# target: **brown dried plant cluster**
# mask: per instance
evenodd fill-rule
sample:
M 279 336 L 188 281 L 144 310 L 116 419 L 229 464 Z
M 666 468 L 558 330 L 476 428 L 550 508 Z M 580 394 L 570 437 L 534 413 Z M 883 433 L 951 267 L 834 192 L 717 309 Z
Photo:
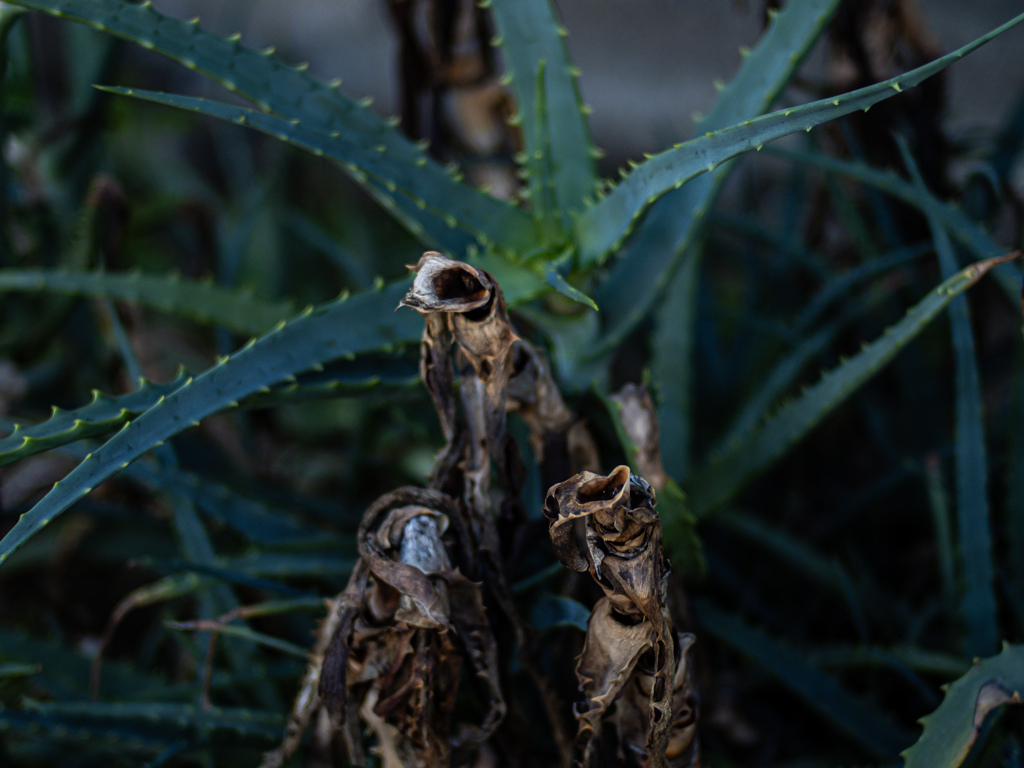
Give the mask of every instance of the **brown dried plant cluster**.
M 283 765 L 312 725 L 310 764 L 328 766 L 345 760 L 363 765 L 365 735 L 386 768 L 539 764 L 522 737 L 529 717 L 511 700 L 511 660 L 532 684 L 531 698 L 541 701 L 560 765 L 698 766 L 696 697 L 689 653 L 695 637 L 675 632 L 666 597 L 670 569 L 663 553 L 654 488 L 624 465 L 600 476 L 596 448 L 585 426 L 563 402 L 542 353 L 515 334 L 499 286 L 489 273 L 430 251 L 419 260 L 413 285 L 401 303 L 424 316 L 420 374 L 437 410 L 445 439 L 427 488 L 402 488 L 383 495 L 366 511 L 358 531 L 359 559 L 345 591 L 331 602 L 281 746 L 264 757 L 263 768 Z M 506 412 L 522 414 L 543 479 L 550 488 L 543 506 L 556 556 L 570 570 L 589 574 L 603 592 L 591 615 L 576 672 L 583 701 L 576 709 L 578 733 L 575 746 L 567 733 L 568 711 L 539 662 L 538 637 L 518 614 L 507 578 L 508 540 L 527 523 L 520 498 L 525 476 L 519 450 L 506 431 Z M 656 455 L 656 427 L 649 399 L 642 399 L 632 428 Z

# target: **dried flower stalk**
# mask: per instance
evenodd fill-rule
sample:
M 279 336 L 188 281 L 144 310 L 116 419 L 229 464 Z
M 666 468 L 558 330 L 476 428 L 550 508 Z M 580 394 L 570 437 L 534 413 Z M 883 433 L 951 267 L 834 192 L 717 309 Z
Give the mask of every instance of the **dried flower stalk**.
M 584 471 L 548 490 L 544 509 L 555 554 L 566 567 L 579 572 L 589 572 L 605 594 L 593 608 L 576 674 L 587 700 L 577 708 L 578 732 L 585 766 L 596 765 L 600 759 L 606 721 L 617 733 L 617 760 L 633 760 L 641 766 L 693 766 L 699 763 L 696 733 L 696 706 L 688 655 L 693 635 L 676 637 L 666 603 L 667 578 L 670 570 L 661 545 L 661 528 L 654 491 L 645 480 L 621 465 L 606 476 Z M 608 710 L 618 701 L 613 714 Z
M 446 331 L 451 333 L 457 347 L 456 360 L 460 374 L 460 391 L 470 439 L 467 444 L 463 470 L 465 499 L 477 519 L 491 509 L 488 494 L 492 458 L 503 482 L 507 484 L 509 476 L 505 429 L 506 390 L 512 369 L 512 347 L 517 338 L 508 319 L 500 287 L 490 274 L 471 265 L 450 259 L 436 252 L 427 252 L 418 261 L 413 285 L 399 304 L 416 310 L 425 317 L 421 373 L 436 407 L 450 446 L 454 435 L 454 402 L 450 406 L 449 343 Z M 504 487 L 506 498 L 514 496 L 513 488 Z
M 531 444 L 541 470 L 542 487 L 547 487 L 581 471 L 598 469 L 599 463 L 596 446 L 586 427 L 565 404 L 550 371 L 550 367 L 541 352 L 528 342 L 521 340 L 515 343 L 514 352 L 513 375 L 509 383 L 507 409 L 519 413 L 530 429 Z
M 522 522 L 520 495 L 524 474 L 518 449 L 505 430 L 509 383 L 513 372 L 515 350 L 523 344 L 508 318 L 500 286 L 488 272 L 430 251 L 417 262 L 414 283 L 399 305 L 410 307 L 424 316 L 425 328 L 421 352 L 421 373 L 440 417 L 448 444 L 440 455 L 430 483 L 436 487 L 451 488 L 450 477 L 462 472 L 462 495 L 476 548 L 482 581 L 504 618 L 511 626 L 521 665 L 533 680 L 544 702 L 563 761 L 570 762 L 573 749 L 560 720 L 560 704 L 534 658 L 534 637 L 517 614 L 505 574 L 500 542 L 489 491 L 493 463 L 502 497 L 498 517 L 509 523 Z M 450 344 L 455 343 L 455 360 L 459 370 L 459 389 L 465 423 L 464 431 L 455 427 L 449 436 L 448 425 L 454 423 L 454 404 L 445 390 L 450 389 Z
M 360 719 L 376 736 L 380 755 L 386 768 L 439 768 L 467 760 L 499 724 L 506 710 L 498 678 L 496 645 L 485 615 L 480 589 L 453 567 L 441 537 L 458 511 L 450 498 L 436 491 L 406 487 L 384 495 L 366 511 L 358 532 L 359 559 L 344 593 L 333 603 L 293 710 L 284 744 L 264 758 L 263 768 L 279 767 L 295 748 L 320 704 L 330 716 L 329 734 L 340 728 L 351 763 L 361 766 L 365 760 L 360 733 Z M 453 728 L 452 717 L 461 668 L 465 660 L 476 675 L 475 689 L 482 694 L 480 724 L 463 724 Z

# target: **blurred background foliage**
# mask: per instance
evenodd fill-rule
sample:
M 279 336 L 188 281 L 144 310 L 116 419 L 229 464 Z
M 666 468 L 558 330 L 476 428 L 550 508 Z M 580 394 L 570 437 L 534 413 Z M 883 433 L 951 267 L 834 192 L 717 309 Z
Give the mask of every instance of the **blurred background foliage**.
M 443 440 L 416 372 L 415 344 L 331 364 L 247 407 L 209 417 L 101 486 L 31 539 L 0 568 L 0 759 L 3 765 L 250 765 L 279 739 L 323 600 L 341 590 L 355 556 L 351 535 L 365 505 L 393 486 L 422 483 Z M 1024 642 L 1024 424 L 1019 271 L 981 281 L 958 310 L 943 314 L 766 473 L 721 503 L 692 498 L 702 554 L 674 557 L 686 583 L 700 655 L 704 754 L 711 766 L 889 764 L 920 734 L 914 721 L 940 705 L 941 685 L 969 671 L 972 657 L 994 655 L 999 641 Z M 183 369 L 201 372 L 273 325 L 272 318 L 403 277 L 424 246 L 337 168 L 255 131 L 99 92 L 93 83 L 195 93 L 187 70 L 95 30 L 3 5 L 0 108 L 0 409 L 4 431 L 88 405 L 95 389 L 114 396 L 134 391 L 140 376 L 170 392 Z M 691 251 L 644 313 L 598 361 L 574 359 L 552 319 L 588 311 L 552 290 L 514 316 L 532 337 L 551 339 L 565 394 L 599 441 L 608 469 L 626 458 L 606 395 L 629 381 L 648 380 L 662 414 L 662 447 L 667 471 L 685 491 L 696 467 L 748 435 L 771 411 L 878 337 L 962 264 L 1019 248 L 1024 228 L 1020 152 L 1024 136 L 1024 87 L 1006 90 L 995 110 L 950 114 L 941 75 L 897 99 L 753 154 L 739 163 Z M 481 63 L 486 93 L 470 92 L 451 70 L 439 89 L 415 83 L 415 29 L 402 24 L 412 4 L 387 5 L 396 47 L 394 79 L 403 128 L 471 180 L 515 196 L 514 160 L 522 138 L 502 120 L 515 109 L 496 85 L 501 59 Z M 883 80 L 944 54 L 925 3 L 845 2 L 781 102 L 793 105 Z M 237 324 L 209 322 L 166 295 L 135 303 L 112 289 L 15 279 L 14 272 L 55 269 L 170 275 L 251 291 Z M 548 663 L 569 700 L 575 685 L 567 661 L 582 643 L 580 604 L 556 600 L 562 585 L 550 550 L 541 547 L 510 566 L 524 609 L 548 643 Z M 5 531 L 96 446 L 55 440 L 55 447 L 0 468 L 0 525 Z M 989 722 L 970 759 L 977 766 L 1024 766 L 1023 713 L 1011 709 Z M 567 274 L 602 306 L 616 288 L 614 259 L 589 274 Z M 216 640 L 187 621 L 237 615 Z M 760 22 L 766 9 L 719 4 L 714 12 Z M 599 167 L 606 178 L 633 148 L 609 147 Z M 534 524 L 540 516 L 540 481 L 532 475 L 525 506 Z M 990 65 L 984 77 L 997 80 L 1018 61 Z M 972 588 L 990 595 L 977 619 Z M 233 292 L 210 302 L 230 313 Z

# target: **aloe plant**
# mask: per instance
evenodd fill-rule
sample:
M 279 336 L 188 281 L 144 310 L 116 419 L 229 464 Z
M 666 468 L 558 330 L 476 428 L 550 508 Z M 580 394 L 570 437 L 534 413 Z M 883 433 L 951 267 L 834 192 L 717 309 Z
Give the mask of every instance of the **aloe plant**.
M 963 293 L 996 267 L 1005 284 L 1019 278 L 993 237 L 923 187 L 861 164 L 799 155 L 796 161 L 854 175 L 925 210 L 944 276 L 901 304 L 849 359 L 824 358 L 824 351 L 859 312 L 855 306 L 822 328 L 813 315 L 843 298 L 843 287 L 907 262 L 903 251 L 864 266 L 864 277 L 839 276 L 808 308 L 798 341 L 751 396 L 712 451 L 696 444 L 694 425 L 700 410 L 692 391 L 701 272 L 699 254 L 722 187 L 744 153 L 870 107 L 907 91 L 1021 22 L 1023 14 L 943 57 L 874 85 L 770 112 L 837 10 L 839 0 L 794 0 L 770 15 L 765 30 L 692 138 L 635 164 L 614 183 L 602 180 L 562 27 L 548 0 L 487 2 L 515 101 L 524 148 L 516 160 L 525 182 L 518 202 L 503 201 L 472 187 L 400 132 L 399 126 L 299 68 L 204 31 L 197 21 L 181 21 L 123 0 L 15 0 L 4 9 L 27 9 L 74 21 L 168 57 L 217 81 L 250 105 L 103 83 L 99 102 L 131 110 L 141 100 L 246 127 L 310 153 L 343 171 L 420 244 L 483 268 L 495 276 L 512 308 L 546 344 L 564 390 L 584 400 L 589 390 L 608 403 L 616 353 L 641 329 L 653 329 L 649 357 L 671 483 L 664 495 L 666 546 L 678 556 L 692 552 L 694 520 L 703 526 L 856 394 L 950 306 L 963 307 Z M 0 579 L 5 562 L 69 508 L 120 472 L 184 503 L 182 518 L 204 549 L 196 564 L 211 573 L 253 575 L 234 557 L 224 571 L 196 513 L 213 490 L 184 492 L 172 454 L 151 468 L 143 457 L 216 414 L 340 395 L 360 396 L 381 380 L 408 382 L 408 365 L 387 356 L 418 341 L 422 323 L 408 311 L 393 312 L 409 283 L 401 280 L 301 310 L 306 297 L 259 298 L 240 289 L 149 272 L 125 275 L 98 269 L 87 259 L 60 269 L 0 263 L 0 291 L 19 300 L 70 295 L 135 303 L 219 331 L 222 356 L 212 367 L 159 384 L 142 381 L 128 394 L 95 396 L 34 424 L 21 424 L 0 441 L 0 465 L 48 450 L 74 457 L 75 467 L 22 515 L 0 543 Z M 999 633 L 984 476 L 987 471 L 977 370 L 971 366 L 970 320 L 954 308 L 958 388 L 957 499 L 961 568 L 968 587 L 960 611 L 970 653 L 992 651 Z M 764 666 L 810 704 L 827 695 L 822 715 L 878 759 L 893 755 L 909 736 L 882 712 L 845 690 L 841 680 L 812 668 L 759 633 L 709 609 L 708 631 Z M 50 705 L 4 715 L 11 726 L 125 729 L 135 735 L 133 717 L 156 724 L 142 741 L 169 750 L 193 732 L 200 742 L 220 730 L 259 736 L 280 719 L 280 713 L 218 710 L 205 728 L 192 711 L 152 703 L 141 713 Z M 293 574 L 290 547 L 314 547 L 317 529 L 301 522 L 316 515 L 306 508 L 298 521 L 272 525 L 277 507 L 257 502 L 233 504 L 207 516 L 267 550 L 282 578 Z M 812 359 L 827 368 L 818 381 L 779 404 Z M 253 629 L 235 630 L 235 643 L 274 644 Z M 965 244 L 973 263 L 958 264 L 947 234 Z M 70 309 L 62 300 L 46 305 L 57 323 Z M 855 604 L 868 586 L 840 586 Z M 80 455 L 68 446 L 85 439 L 98 440 Z M 616 449 L 630 456 L 636 448 L 623 437 Z

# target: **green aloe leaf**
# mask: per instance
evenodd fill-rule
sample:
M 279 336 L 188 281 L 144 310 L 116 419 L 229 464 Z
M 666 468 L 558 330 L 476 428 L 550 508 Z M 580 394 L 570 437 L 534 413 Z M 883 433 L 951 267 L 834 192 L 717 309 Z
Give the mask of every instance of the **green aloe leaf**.
M 748 401 L 743 404 L 719 443 L 720 451 L 731 445 L 741 442 L 744 436 L 753 430 L 811 361 L 821 353 L 836 337 L 841 327 L 840 323 L 832 323 L 819 328 L 816 332 L 805 338 L 783 357 L 765 376 L 758 379 L 759 385 Z
M 1006 251 L 990 237 L 988 233 L 972 220 L 958 207 L 940 200 L 927 189 L 923 189 L 899 177 L 890 171 L 875 169 L 860 162 L 836 158 L 815 152 L 772 148 L 771 153 L 823 171 L 861 182 L 914 207 L 927 215 L 933 215 L 957 242 L 964 246 L 976 260 L 993 257 Z M 1014 305 L 1018 304 L 1021 279 L 1020 269 L 1011 264 L 1007 264 L 994 271 L 993 275 Z
M 107 396 L 97 390 L 93 391 L 93 402 L 81 408 L 65 411 L 55 407 L 50 418 L 44 422 L 32 426 L 17 425 L 11 434 L 0 440 L 0 467 L 18 459 L 83 439 L 105 435 L 119 428 L 183 385 L 191 377 L 182 371 L 173 381 L 163 384 L 156 384 L 146 381 L 141 382 L 139 389 L 129 394 L 117 397 Z
M 135 273 L 115 274 L 101 272 L 76 272 L 61 270 L 38 270 L 4 269 L 0 271 L 0 292 L 15 291 L 57 293 L 134 302 L 201 322 L 214 324 L 242 334 L 255 335 L 263 333 L 280 321 L 295 314 L 296 308 L 289 300 L 271 301 L 259 299 L 249 290 L 225 288 L 209 282 L 188 280 L 176 275 L 164 276 Z
M 457 181 L 423 156 L 413 163 L 400 155 L 387 152 L 381 146 L 365 145 L 363 137 L 353 132 L 327 131 L 298 119 L 288 120 L 255 110 L 201 98 L 116 87 L 101 87 L 105 91 L 175 107 L 251 127 L 320 156 L 326 157 L 346 168 L 358 179 L 369 177 L 387 189 L 390 195 L 384 206 L 394 210 L 394 198 L 402 197 L 412 202 L 415 208 L 426 210 L 443 219 L 449 228 L 462 228 L 481 243 L 490 244 L 488 229 L 496 225 L 509 230 L 521 225 L 527 234 L 532 230 L 532 223 L 522 210 L 508 203 L 500 201 Z
M 231 91 L 255 103 L 264 112 L 273 113 L 286 120 L 298 120 L 307 128 L 329 134 L 336 133 L 390 158 L 397 167 L 419 168 L 415 192 L 422 197 L 466 201 L 472 220 L 464 223 L 484 241 L 506 251 L 523 252 L 532 245 L 532 219 L 523 211 L 462 184 L 429 158 L 423 149 L 403 136 L 393 124 L 378 117 L 365 106 L 344 96 L 335 84 L 325 84 L 306 74 L 304 66 L 292 67 L 273 59 L 272 50 L 259 54 L 240 45 L 237 37 L 222 38 L 203 31 L 196 20 L 186 22 L 158 13 L 149 2 L 137 5 L 119 0 L 20 0 L 13 4 L 76 21 L 143 46 L 213 78 Z M 388 184 L 398 185 L 401 179 L 382 181 L 354 173 L 353 178 L 363 185 L 409 229 L 431 244 L 455 255 L 465 256 L 468 241 L 462 232 L 447 232 L 449 220 L 394 195 Z
M 0 420 L 0 429 L 11 429 L 10 434 L 0 440 L 0 467 L 31 455 L 89 438 L 98 438 L 116 431 L 183 385 L 190 375 L 183 371 L 174 380 L 161 384 L 141 380 L 139 389 L 125 395 L 111 396 L 94 389 L 92 402 L 79 408 L 68 410 L 54 408 L 51 417 L 45 421 L 30 425 L 15 423 L 12 428 L 8 420 Z M 365 355 L 356 360 L 332 364 L 319 373 L 303 375 L 299 378 L 247 396 L 238 403 L 240 408 L 264 408 L 348 396 L 362 396 L 377 388 L 404 388 L 420 380 L 414 363 L 391 356 Z
M 700 273 L 700 260 L 694 251 L 676 272 L 656 313 L 656 324 L 652 339 L 651 373 L 653 381 L 658 382 L 656 391 L 658 420 L 664 466 L 669 476 L 685 486 L 689 478 L 691 466 L 692 405 L 694 326 L 696 321 L 697 297 Z
M 720 641 L 729 645 L 758 664 L 825 718 L 837 729 L 856 741 L 876 758 L 889 758 L 910 742 L 911 738 L 882 711 L 845 689 L 836 678 L 820 670 L 807 661 L 804 654 L 783 645 L 745 623 L 737 617 L 725 613 L 705 600 L 696 601 L 695 610 L 700 626 Z
M 282 713 L 237 708 L 205 707 L 199 705 L 138 702 L 104 702 L 71 703 L 59 702 L 27 702 L 26 709 L 52 720 L 64 721 L 77 727 L 134 724 L 146 729 L 168 730 L 186 735 L 200 729 L 210 731 L 225 731 L 241 735 L 262 736 L 269 738 L 278 737 L 286 719 Z
M 307 541 L 321 541 L 329 544 L 331 537 L 325 536 L 323 531 L 308 527 L 280 508 L 246 496 L 222 484 L 176 468 L 147 466 L 147 462 L 135 462 L 127 470 L 131 477 L 153 488 L 179 494 L 205 513 L 207 517 L 231 528 L 253 543 L 271 546 Z
M 922 719 L 923 732 L 921 738 L 902 754 L 905 768 L 955 768 L 963 763 L 987 716 L 1002 705 L 1021 702 L 1024 689 L 1024 645 L 1005 645 L 1000 655 L 975 662 L 970 671 L 948 686 L 942 704 L 933 712 Z
M 544 592 L 538 597 L 533 606 L 530 621 L 532 628 L 538 632 L 544 632 L 555 628 L 570 627 L 575 628 L 582 632 L 586 632 L 591 610 L 577 601 L 567 597 Z
M 584 261 L 597 260 L 616 249 L 638 219 L 655 200 L 698 175 L 711 171 L 727 160 L 789 134 L 811 128 L 855 111 L 868 109 L 873 105 L 920 83 L 1024 20 L 1022 14 L 972 42 L 928 64 L 888 80 L 835 97 L 819 100 L 799 107 L 787 108 L 696 138 L 652 157 L 637 167 L 606 197 L 583 211 L 576 219 L 575 229 Z
M 229 572 L 258 577 L 279 579 L 300 577 L 327 578 L 341 578 L 350 574 L 357 556 L 353 553 L 339 553 L 335 546 L 330 552 L 312 551 L 280 552 L 258 551 L 240 557 L 223 560 L 224 569 Z
M 737 494 L 748 482 L 765 469 L 782 453 L 805 435 L 842 402 L 888 363 L 906 343 L 915 337 L 957 296 L 973 285 L 994 267 L 1020 254 L 1012 254 L 972 264 L 942 283 L 911 309 L 902 320 L 889 327 L 880 338 L 864 346 L 859 353 L 825 374 L 819 382 L 809 388 L 798 398 L 787 404 L 739 443 L 712 457 L 695 476 L 687 489 L 692 510 L 699 518 L 715 511 Z
M 566 214 L 581 209 L 585 197 L 594 195 L 598 181 L 592 145 L 577 82 L 578 73 L 569 61 L 564 38 L 566 33 L 550 0 L 492 0 L 488 3 L 495 21 L 508 74 L 517 101 L 524 142 L 524 165 L 528 172 L 527 182 L 534 211 L 543 218 L 556 216 L 568 223 Z
M 1008 603 L 1013 609 L 1018 622 L 1024 627 L 1024 385 L 1024 353 L 1018 348 L 1015 356 L 1008 428 L 1008 457 L 1006 471 L 1007 514 L 1006 529 L 1009 551 L 1007 560 L 1009 568 L 1008 588 L 1010 596 Z
M 339 358 L 415 340 L 421 335 L 421 320 L 412 312 L 393 312 L 408 284 L 395 284 L 384 290 L 371 292 L 310 309 L 250 343 L 203 374 L 186 382 L 120 431 L 88 457 L 20 519 L 0 543 L 0 563 L 37 531 L 99 484 L 143 454 L 207 416 L 237 405 L 239 400 L 294 375 Z
M 966 296 L 959 296 L 952 301 L 949 308 L 955 364 L 955 431 L 956 499 L 958 550 L 965 589 L 961 601 L 961 613 L 966 634 L 965 651 L 972 656 L 989 655 L 998 647 L 997 609 L 995 595 L 995 574 L 988 493 L 988 463 L 985 443 L 981 388 L 974 339 Z M 950 238 L 936 215 L 930 211 L 926 213 L 943 276 L 948 278 L 956 272 L 957 260 Z M 923 179 L 905 143 L 900 140 L 900 149 L 916 186 L 926 192 Z
M 656 303 L 685 259 L 699 260 L 699 239 L 711 205 L 735 164 L 725 163 L 658 199 L 637 226 L 596 298 L 605 313 L 602 349 L 616 347 Z M 796 0 L 786 3 L 782 11 L 771 16 L 769 24 L 755 47 L 746 55 L 736 76 L 719 95 L 713 109 L 698 125 L 700 132 L 719 130 L 762 114 L 775 102 L 838 7 L 838 0 Z M 602 236 L 600 231 L 579 234 L 586 241 L 581 247 L 581 257 L 585 262 L 605 256 L 595 238 Z M 679 335 L 693 335 L 691 326 L 679 326 L 672 331 Z M 687 268 L 699 272 L 698 263 Z
M 91 659 L 76 648 L 66 645 L 63 640 L 50 639 L 16 629 L 0 628 L 0 657 L 11 663 L 19 662 L 42 666 L 42 673 L 33 680 L 33 685 L 60 701 L 86 701 L 89 696 Z M 125 662 L 108 660 L 105 665 L 106 669 L 104 690 L 111 695 L 126 699 L 160 698 L 165 701 L 192 699 L 198 691 L 198 685 L 176 685 Z

